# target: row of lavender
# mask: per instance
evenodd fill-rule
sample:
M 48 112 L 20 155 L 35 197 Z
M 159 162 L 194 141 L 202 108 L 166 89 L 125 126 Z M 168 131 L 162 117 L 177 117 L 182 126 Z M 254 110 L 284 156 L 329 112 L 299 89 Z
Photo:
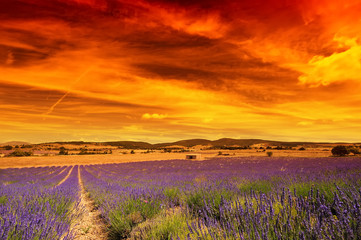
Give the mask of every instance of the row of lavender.
M 72 239 L 72 235 L 70 231 L 70 225 L 75 217 L 74 210 L 77 206 L 79 199 L 78 166 L 73 167 L 47 167 L 35 168 L 13 169 L 6 169 L 0 170 L 0 239 L 20 239 L 24 240 L 33 239 Z
M 361 158 L 234 158 L 203 161 L 186 161 L 182 160 L 100 165 L 81 167 L 82 176 L 85 186 L 95 200 L 109 226 L 110 238 L 117 239 L 287 239 L 361 239 Z

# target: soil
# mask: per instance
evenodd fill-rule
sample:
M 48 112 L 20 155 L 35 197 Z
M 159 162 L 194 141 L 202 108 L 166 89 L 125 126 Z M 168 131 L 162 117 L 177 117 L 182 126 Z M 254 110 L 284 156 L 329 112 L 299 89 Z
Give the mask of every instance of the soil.
M 79 183 L 81 191 L 80 196 L 80 202 L 78 208 L 78 219 L 76 222 L 71 228 L 72 233 L 75 235 L 73 239 L 76 240 L 107 240 L 106 227 L 101 218 L 100 211 L 96 209 L 94 203 L 88 196 L 83 184 L 81 176 L 81 171 L 78 167 L 78 173 Z
M 74 168 L 74 165 L 69 171 L 67 175 L 55 186 L 53 187 L 56 187 L 60 185 L 68 179 Z M 66 170 L 65 168 L 64 170 L 59 173 L 60 174 Z

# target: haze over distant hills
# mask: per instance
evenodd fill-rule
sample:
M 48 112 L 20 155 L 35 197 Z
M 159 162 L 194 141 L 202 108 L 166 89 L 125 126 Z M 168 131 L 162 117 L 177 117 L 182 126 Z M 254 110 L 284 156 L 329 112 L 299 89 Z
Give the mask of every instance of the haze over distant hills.
M 21 141 L 8 141 L 10 142 L 0 143 L 0 147 L 1 146 L 11 145 L 9 146 L 17 145 L 29 145 L 32 143 Z
M 137 148 L 144 149 L 149 149 L 162 148 L 174 146 L 191 147 L 197 146 L 222 147 L 239 147 L 250 146 L 256 144 L 262 144 L 268 146 L 275 146 L 294 147 L 300 145 L 316 146 L 325 145 L 334 145 L 336 143 L 320 142 L 291 142 L 277 141 L 258 139 L 241 139 L 223 138 L 218 140 L 196 139 L 192 139 L 182 140 L 174 142 L 164 143 L 160 143 L 152 144 L 147 142 L 137 141 L 112 141 L 104 142 L 70 141 L 61 141 L 57 142 L 41 143 L 44 144 L 57 144 L 66 145 L 70 144 L 75 145 L 93 144 L 113 146 L 124 148 L 137 149 Z M 13 141 L 11 142 L 4 143 L 0 145 L 26 145 L 30 143 L 17 141 Z M 337 144 L 360 144 L 358 143 L 338 143 Z

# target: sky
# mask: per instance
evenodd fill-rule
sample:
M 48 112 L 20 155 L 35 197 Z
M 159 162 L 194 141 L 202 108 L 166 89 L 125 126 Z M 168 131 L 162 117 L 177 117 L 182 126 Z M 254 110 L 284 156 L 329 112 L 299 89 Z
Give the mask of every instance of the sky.
M 99 141 L 130 140 L 157 143 L 193 138 L 217 139 L 226 137 L 235 138 L 256 138 L 287 141 L 339 141 L 360 142 L 361 120 L 361 0 L 244 0 L 240 1 L 226 0 L 54 0 L 0 0 L 0 142 L 19 140 L 33 143 L 70 140 Z

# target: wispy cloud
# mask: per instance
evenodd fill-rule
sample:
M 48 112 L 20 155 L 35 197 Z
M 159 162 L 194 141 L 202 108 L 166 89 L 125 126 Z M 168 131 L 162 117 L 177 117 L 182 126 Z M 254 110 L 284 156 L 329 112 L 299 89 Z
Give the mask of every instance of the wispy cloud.
M 163 119 L 167 117 L 167 115 L 165 114 L 160 114 L 154 113 L 152 114 L 146 113 L 142 115 L 142 118 L 145 119 Z

